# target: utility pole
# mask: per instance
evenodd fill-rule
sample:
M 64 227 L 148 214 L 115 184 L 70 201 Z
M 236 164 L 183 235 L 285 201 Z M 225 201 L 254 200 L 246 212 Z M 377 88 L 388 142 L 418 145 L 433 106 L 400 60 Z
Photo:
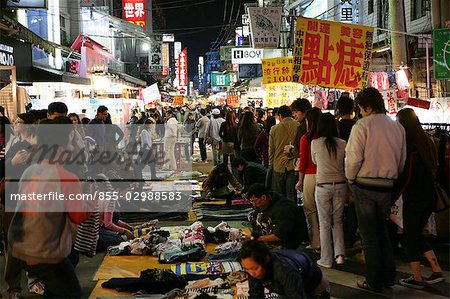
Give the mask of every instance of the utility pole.
M 393 32 L 391 32 L 391 47 L 393 63 L 394 68 L 398 69 L 402 63 L 407 63 L 406 39 L 406 35 L 394 32 L 406 32 L 406 28 L 404 16 L 405 13 L 404 8 L 404 0 L 389 0 L 389 12 L 390 28 Z

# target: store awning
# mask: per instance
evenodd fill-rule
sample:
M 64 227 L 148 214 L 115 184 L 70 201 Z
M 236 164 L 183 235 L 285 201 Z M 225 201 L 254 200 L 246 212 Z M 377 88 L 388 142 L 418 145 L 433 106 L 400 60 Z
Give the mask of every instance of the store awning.
M 33 65 L 32 74 L 33 82 L 63 82 L 82 85 L 91 85 L 91 79 L 72 75 L 65 72 L 53 69 L 47 68 L 41 66 Z
M 109 71 L 109 72 L 115 75 L 119 76 L 119 77 L 127 82 L 141 86 L 146 87 L 147 85 L 146 81 L 136 78 L 127 74 L 110 70 Z

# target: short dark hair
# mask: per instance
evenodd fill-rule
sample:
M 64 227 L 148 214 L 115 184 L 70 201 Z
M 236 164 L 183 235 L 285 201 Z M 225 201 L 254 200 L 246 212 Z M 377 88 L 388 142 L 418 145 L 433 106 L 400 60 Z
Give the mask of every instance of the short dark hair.
M 247 164 L 246 160 L 244 158 L 240 157 L 236 157 L 235 159 L 234 157 L 233 164 L 232 162 L 234 168 L 236 168 L 241 165 L 243 165 L 245 167 Z
M 385 108 L 384 101 L 382 96 L 380 92 L 376 89 L 372 87 L 368 87 L 368 88 L 363 89 L 358 95 L 356 99 L 357 104 L 362 108 L 365 109 L 369 107 L 371 107 L 374 113 L 383 114 L 384 114 L 388 111 Z
M 271 261 L 271 255 L 270 251 L 268 247 L 265 243 L 255 240 L 249 240 L 242 243 L 242 247 L 239 254 L 238 260 L 241 261 L 244 259 L 251 257 L 256 263 L 260 265 L 265 269 L 267 269 Z
M 37 135 L 37 141 L 39 145 L 46 145 L 50 147 L 54 145 L 65 147 L 69 143 L 70 137 L 70 133 L 72 129 L 72 123 L 69 117 L 64 116 L 60 116 L 52 120 L 48 119 L 42 122 L 41 124 L 50 125 L 60 125 L 58 126 L 52 127 L 52 132 L 56 133 L 51 135 L 48 132 L 49 128 L 47 127 L 38 126 Z M 57 138 L 54 136 L 58 136 Z
M 34 115 L 30 113 L 22 113 L 17 115 L 24 123 L 25 124 L 34 124 L 36 121 L 36 119 Z
M 284 105 L 279 108 L 278 113 L 281 117 L 285 118 L 288 117 L 292 117 L 292 112 L 290 108 L 286 105 Z
M 265 111 L 260 109 L 257 113 L 258 113 L 258 118 L 260 119 L 267 113 Z
M 103 113 L 109 110 L 108 109 L 106 106 L 102 105 L 98 107 L 97 110 L 97 114 Z
M 53 102 L 48 105 L 48 109 L 47 113 L 50 115 L 55 114 L 53 113 L 58 113 L 62 114 L 67 115 L 68 111 L 68 108 L 66 104 L 62 102 Z
M 88 124 L 90 121 L 90 119 L 86 117 L 84 117 L 81 119 L 81 123 L 84 124 Z
M 337 102 L 336 109 L 338 113 L 339 116 L 350 114 L 354 111 L 354 101 L 349 96 L 345 95 L 341 95 L 341 96 Z
M 309 100 L 304 98 L 299 98 L 292 102 L 292 103 L 290 107 L 293 112 L 298 111 L 305 113 L 308 110 L 312 108 L 312 106 Z
M 206 115 L 206 110 L 203 108 L 201 108 L 200 111 L 200 113 L 202 116 Z
M 268 195 L 269 193 L 267 188 L 264 184 L 260 183 L 255 183 L 249 187 L 247 194 L 247 198 L 251 198 L 254 196 L 258 198 L 259 198 L 264 195 Z

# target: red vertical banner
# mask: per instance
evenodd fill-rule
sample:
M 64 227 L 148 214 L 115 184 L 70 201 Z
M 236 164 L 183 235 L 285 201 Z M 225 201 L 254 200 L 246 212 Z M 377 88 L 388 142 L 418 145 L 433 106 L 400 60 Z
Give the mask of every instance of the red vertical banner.
M 187 70 L 187 49 L 185 48 L 179 53 L 178 63 L 179 81 L 179 85 L 178 90 L 180 95 L 187 95 L 187 85 L 188 81 Z
M 146 27 L 146 0 L 124 0 L 122 1 L 123 13 L 123 18 L 124 20 L 139 26 L 145 29 Z

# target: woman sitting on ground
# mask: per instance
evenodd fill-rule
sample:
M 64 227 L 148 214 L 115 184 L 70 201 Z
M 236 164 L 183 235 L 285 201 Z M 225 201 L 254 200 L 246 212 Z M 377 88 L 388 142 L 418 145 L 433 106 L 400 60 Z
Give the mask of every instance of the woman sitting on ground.
M 240 195 L 242 191 L 242 186 L 230 171 L 225 163 L 222 163 L 213 168 L 213 169 L 210 173 L 207 180 L 203 184 L 203 191 L 205 192 L 206 198 L 211 198 L 226 199 L 228 206 L 231 202 L 231 199 L 235 196 Z M 231 185 L 235 189 L 230 191 L 229 185 Z

